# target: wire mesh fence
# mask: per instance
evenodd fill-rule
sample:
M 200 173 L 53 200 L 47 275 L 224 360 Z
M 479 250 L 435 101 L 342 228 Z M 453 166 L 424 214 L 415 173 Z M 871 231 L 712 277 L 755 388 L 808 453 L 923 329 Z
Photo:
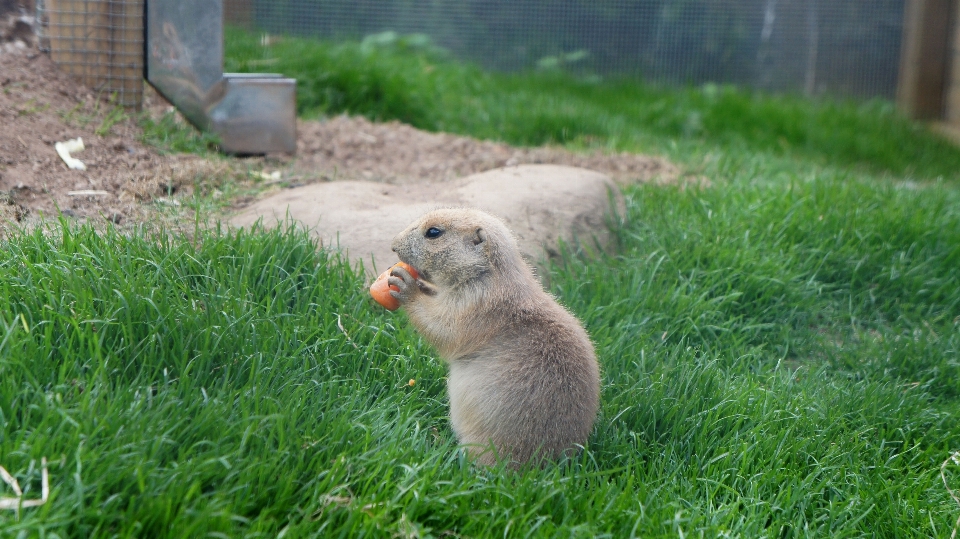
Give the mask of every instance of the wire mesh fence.
M 651 82 L 679 84 L 730 83 L 772 91 L 888 98 L 895 96 L 905 0 L 393 0 L 225 0 L 226 20 L 260 31 L 333 40 L 359 39 L 388 32 L 422 35 L 459 58 L 494 70 L 564 69 L 586 74 L 638 77 Z
M 139 108 L 142 102 L 143 82 L 143 38 L 144 0 L 37 0 L 38 32 L 41 48 L 50 53 L 53 60 L 63 69 L 100 94 L 112 98 L 120 106 Z

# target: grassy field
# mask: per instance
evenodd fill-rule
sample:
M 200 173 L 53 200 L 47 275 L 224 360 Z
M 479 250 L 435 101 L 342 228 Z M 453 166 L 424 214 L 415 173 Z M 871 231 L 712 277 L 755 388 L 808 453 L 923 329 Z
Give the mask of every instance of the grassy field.
M 0 537 L 825 537 L 948 537 L 960 513 L 941 477 L 960 488 L 960 465 L 947 462 L 960 442 L 960 191 L 949 171 L 958 152 L 876 104 L 859 107 L 760 97 L 719 89 L 763 130 L 793 114 L 806 131 L 807 146 L 752 140 L 749 127 L 664 136 L 629 113 L 606 112 L 620 131 L 576 135 L 566 143 L 627 149 L 646 148 L 681 157 L 712 184 L 704 188 L 628 187 L 627 216 L 615 230 L 619 253 L 599 260 L 568 256 L 550 268 L 551 290 L 584 321 L 597 346 L 603 369 L 602 411 L 588 448 L 576 461 L 523 472 L 473 469 L 458 453 L 446 416 L 445 368 L 403 319 L 373 304 L 358 273 L 295 230 L 232 232 L 216 229 L 188 238 L 152 230 L 123 233 L 68 226 L 16 235 L 0 253 L 0 460 L 32 499 L 40 495 L 40 458 L 48 458 L 52 495 L 43 507 L 0 512 Z M 530 99 L 561 103 L 539 136 L 520 119 L 484 124 L 471 115 L 451 130 L 523 143 L 557 140 L 547 127 L 564 124 L 566 107 L 585 118 L 624 85 L 573 81 L 548 86 L 540 77 L 477 75 L 450 90 L 475 85 L 480 96 L 511 84 L 541 91 Z M 425 86 L 387 87 L 381 101 L 434 103 L 423 122 L 458 117 L 464 97 Z M 379 77 L 381 65 L 393 65 L 399 78 L 426 53 L 389 50 L 390 59 L 357 47 L 357 76 Z M 690 103 L 714 90 L 678 90 L 670 114 L 681 118 L 700 110 Z M 324 108 L 301 91 L 303 115 L 347 109 L 386 118 L 363 103 Z M 829 148 L 831 138 L 853 148 L 900 148 L 889 160 Z M 859 123 L 852 135 L 835 130 L 829 107 Z M 667 93 L 645 88 L 654 103 Z M 436 70 L 470 68 L 438 62 Z M 577 87 L 583 101 L 565 101 Z M 0 483 L 0 497 L 13 494 Z M 290 39 L 283 46 L 308 46 Z

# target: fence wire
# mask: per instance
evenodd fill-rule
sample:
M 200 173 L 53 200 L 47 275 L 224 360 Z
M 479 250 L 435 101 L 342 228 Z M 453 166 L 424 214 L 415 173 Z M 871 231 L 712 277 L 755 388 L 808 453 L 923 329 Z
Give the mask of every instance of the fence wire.
M 119 105 L 137 108 L 141 107 L 143 87 L 143 32 L 144 0 L 37 0 L 37 10 L 40 45 L 64 71 L 75 76 L 83 83 L 102 95 L 110 97 Z
M 603 76 L 632 76 L 652 82 L 677 84 L 730 83 L 772 91 L 891 98 L 895 95 L 905 0 L 391 0 L 225 0 L 226 20 L 265 32 L 337 40 L 356 40 L 388 32 L 424 35 L 459 58 L 494 70 L 561 69 Z

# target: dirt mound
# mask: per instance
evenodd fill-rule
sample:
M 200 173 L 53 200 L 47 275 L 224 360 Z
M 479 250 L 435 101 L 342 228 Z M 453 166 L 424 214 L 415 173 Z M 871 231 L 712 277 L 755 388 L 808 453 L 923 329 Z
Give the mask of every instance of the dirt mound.
M 48 56 L 32 48 L 0 47 L 0 145 L 0 220 L 35 220 L 42 214 L 48 218 L 63 214 L 83 220 L 92 218 L 116 222 L 143 218 L 141 202 L 175 191 L 195 178 L 223 166 L 190 156 L 164 156 L 139 142 L 140 132 L 134 120 L 58 69 Z M 55 142 L 81 137 L 87 149 L 74 155 L 86 165 L 86 170 L 70 170 L 54 150 Z
M 334 179 L 367 180 L 398 184 L 423 181 L 445 181 L 497 168 L 526 164 L 555 164 L 589 169 L 604 173 L 620 183 L 656 181 L 671 183 L 680 175 L 677 167 L 664 159 L 634 154 L 575 153 L 557 147 L 519 148 L 500 143 L 479 140 L 450 134 L 426 132 L 398 122 L 374 123 L 362 117 L 337 116 L 326 120 L 300 122 L 298 126 L 298 158 L 294 168 L 305 179 Z
M 557 254 L 561 241 L 572 247 L 579 242 L 588 247 L 606 247 L 609 239 L 606 219 L 610 212 L 612 197 L 622 213 L 622 199 L 616 197 L 616 186 L 608 176 L 587 169 L 553 165 L 519 165 L 484 172 L 449 181 L 425 181 L 403 185 L 388 185 L 365 181 L 344 181 L 321 183 L 286 190 L 251 205 L 229 220 L 234 226 L 249 226 L 260 220 L 268 227 L 293 220 L 310 231 L 328 248 L 341 250 L 354 261 L 362 261 L 371 276 L 397 260 L 390 248 L 392 238 L 423 213 L 439 207 L 475 207 L 492 213 L 503 219 L 517 236 L 523 254 L 533 263 Z

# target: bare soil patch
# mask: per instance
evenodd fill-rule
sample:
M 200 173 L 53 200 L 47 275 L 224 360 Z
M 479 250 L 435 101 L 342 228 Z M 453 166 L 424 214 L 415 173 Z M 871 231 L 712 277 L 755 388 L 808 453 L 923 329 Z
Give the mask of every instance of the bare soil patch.
M 48 56 L 32 48 L 2 47 L 0 51 L 0 202 L 0 219 L 31 223 L 41 216 L 54 219 L 60 214 L 83 221 L 91 219 L 116 223 L 145 218 L 143 202 L 175 193 L 201 175 L 213 173 L 224 168 L 224 164 L 185 155 L 161 155 L 154 149 L 140 143 L 140 130 L 132 118 L 100 96 L 58 69 Z M 84 162 L 87 170 L 70 170 L 54 150 L 55 143 L 81 137 L 87 149 L 73 156 Z
M 410 204 L 428 204 L 446 182 L 492 169 L 528 164 L 566 165 L 599 171 L 620 183 L 645 182 L 673 183 L 681 172 L 665 159 L 633 154 L 578 153 L 552 147 L 522 148 L 450 134 L 425 132 L 397 122 L 375 123 L 361 117 L 340 116 L 298 123 L 298 155 L 261 158 L 206 158 L 190 155 L 168 155 L 140 142 L 143 135 L 134 117 L 112 106 L 107 98 L 64 73 L 32 43 L 0 42 L 0 236 L 11 221 L 23 225 L 61 216 L 81 222 L 130 225 L 155 220 L 158 201 L 176 204 L 176 199 L 191 195 L 201 184 L 206 191 L 231 180 L 249 195 L 232 200 L 236 210 L 288 188 L 321 182 L 333 182 L 328 195 L 338 199 L 339 180 L 357 180 L 414 187 L 410 193 L 424 193 Z M 54 150 L 55 143 L 82 137 L 86 150 L 74 155 L 85 163 L 87 170 L 70 170 Z M 169 112 L 173 107 L 147 87 L 145 109 L 154 118 Z M 172 219 L 192 223 L 194 217 L 183 210 Z M 343 200 L 349 199 L 350 182 L 343 182 Z M 282 173 L 279 178 L 259 175 L 263 171 Z M 170 212 L 163 212 L 170 223 Z
M 298 125 L 298 158 L 293 168 L 296 174 L 307 181 L 320 179 L 333 180 L 341 179 L 374 181 L 395 184 L 446 181 L 497 168 L 526 164 L 555 164 L 589 169 L 604 173 L 620 183 L 655 181 L 669 183 L 676 181 L 680 173 L 675 165 L 661 158 L 627 153 L 606 154 L 601 152 L 579 153 L 554 147 L 520 148 L 497 142 L 483 141 L 451 134 L 426 132 L 398 122 L 374 123 L 365 118 L 343 115 L 319 121 L 301 121 Z

